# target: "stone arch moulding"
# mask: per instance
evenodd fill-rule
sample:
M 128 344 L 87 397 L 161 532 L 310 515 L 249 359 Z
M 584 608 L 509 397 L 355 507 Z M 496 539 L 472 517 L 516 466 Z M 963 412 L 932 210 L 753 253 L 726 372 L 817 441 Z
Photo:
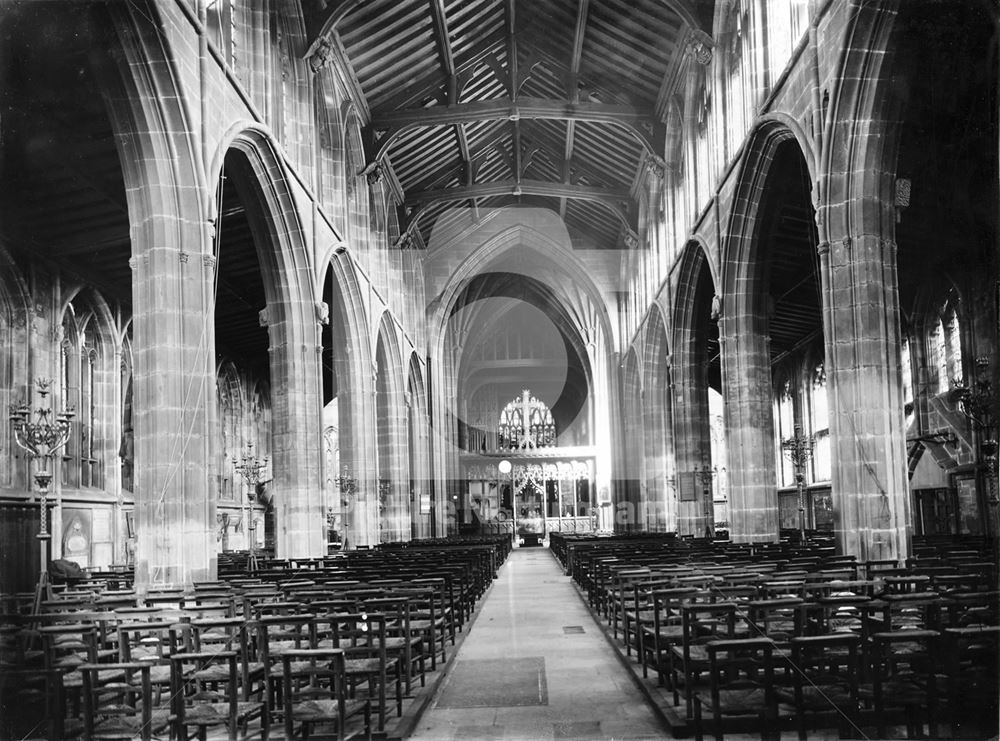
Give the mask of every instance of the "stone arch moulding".
M 379 447 L 378 461 L 379 523 L 382 540 L 397 541 L 410 539 L 410 514 L 408 508 L 408 460 L 405 399 L 407 369 L 404 365 L 396 324 L 390 312 L 385 310 L 379 320 L 373 356 L 377 373 L 376 394 L 385 393 L 388 398 L 384 399 L 384 418 L 376 421 L 377 443 Z M 380 404 L 377 398 L 375 406 L 377 415 L 381 416 Z M 383 492 L 383 486 L 389 487 Z
M 856 195 L 878 194 L 884 205 L 880 217 L 883 224 L 892 224 L 891 184 L 881 174 L 894 171 L 898 127 L 893 125 L 874 130 L 872 126 L 889 112 L 893 96 L 885 94 L 886 87 L 892 84 L 890 79 L 883 79 L 884 71 L 890 63 L 892 52 L 889 45 L 899 7 L 899 0 L 887 0 L 878 4 L 860 3 L 855 7 L 846 32 L 825 122 L 820 157 L 819 179 L 821 183 L 818 223 L 821 243 L 849 236 L 854 228 L 864 232 L 866 203 L 851 204 Z M 877 226 L 869 230 L 877 234 L 881 230 Z
M 726 227 L 719 250 L 721 280 L 715 284 L 721 287 L 719 293 L 726 298 L 738 296 L 740 285 L 746 286 L 756 262 L 752 260 L 762 198 L 774 155 L 780 146 L 786 142 L 794 140 L 810 174 L 810 182 L 816 182 L 814 165 L 809 154 L 808 141 L 788 123 L 795 123 L 775 117 L 760 124 L 750 136 L 741 165 L 735 192 L 732 199 L 733 206 L 728 216 Z M 816 205 L 816 195 L 814 187 L 811 196 L 815 209 Z
M 311 557 L 325 554 L 324 509 L 322 493 L 322 462 L 319 448 L 312 443 L 323 433 L 315 411 L 322 406 L 320 359 L 321 334 L 317 316 L 314 274 L 301 221 L 279 150 L 266 126 L 237 124 L 229 129 L 213 159 L 213 177 L 221 177 L 228 151 L 240 151 L 248 170 L 234 181 L 241 199 L 248 205 L 247 213 L 261 271 L 268 311 L 271 381 L 284 392 L 272 399 L 272 448 L 276 523 L 276 552 L 279 557 Z

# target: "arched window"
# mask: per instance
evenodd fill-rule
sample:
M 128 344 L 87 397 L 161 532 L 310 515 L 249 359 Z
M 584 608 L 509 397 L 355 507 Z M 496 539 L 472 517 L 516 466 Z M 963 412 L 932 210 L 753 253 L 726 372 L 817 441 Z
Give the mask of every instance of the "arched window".
M 110 354 L 105 347 L 97 323 L 97 316 L 88 303 L 76 300 L 67 305 L 63 315 L 59 374 L 62 399 L 54 398 L 53 403 L 73 408 L 75 412 L 71 435 L 63 451 L 62 483 L 69 487 L 99 488 L 103 486 L 103 470 L 106 452 L 106 422 L 103 415 L 117 410 L 117 406 L 108 407 L 108 369 L 101 364 L 106 363 Z
M 906 418 L 906 424 L 908 428 L 913 421 L 915 407 L 913 389 L 913 372 L 910 342 L 908 337 L 904 337 L 901 349 L 901 364 L 903 401 Z
M 544 403 L 531 395 L 526 389 L 521 396 L 510 401 L 501 411 L 498 426 L 498 440 L 500 449 L 523 449 L 555 446 L 556 428 L 550 409 Z
M 831 477 L 830 442 L 828 399 L 825 367 L 821 362 L 813 370 L 810 391 L 811 430 L 814 441 L 812 461 L 812 482 L 829 481 Z
M 959 319 L 954 304 L 949 301 L 941 312 L 933 319 L 928 337 L 928 357 L 936 371 L 937 393 L 946 393 L 954 385 L 962 384 L 964 378 L 961 343 L 961 329 Z
M 790 459 L 784 455 L 781 446 L 782 441 L 795 435 L 794 428 L 795 421 L 794 406 L 794 401 L 791 382 L 787 379 L 780 388 L 776 401 L 777 411 L 776 417 L 777 423 L 777 452 L 778 460 L 777 469 L 779 477 L 779 486 L 785 487 L 794 485 L 795 481 L 794 470 Z
M 91 487 L 99 486 L 99 460 L 96 436 L 97 406 L 97 392 L 95 380 L 98 358 L 98 340 L 91 320 L 84 333 L 83 342 L 80 352 L 80 406 L 78 411 L 80 422 L 80 486 Z
M 964 381 L 962 357 L 960 323 L 954 306 L 949 304 L 944 314 L 943 320 L 945 355 L 946 359 L 948 388 L 954 385 L 961 385 Z
M 231 363 L 227 363 L 220 370 L 217 382 L 218 415 L 221 437 L 220 454 L 220 476 L 218 484 L 219 497 L 226 501 L 232 501 L 235 495 L 233 461 L 243 454 L 243 443 L 240 424 L 243 413 L 243 395 L 237 370 Z

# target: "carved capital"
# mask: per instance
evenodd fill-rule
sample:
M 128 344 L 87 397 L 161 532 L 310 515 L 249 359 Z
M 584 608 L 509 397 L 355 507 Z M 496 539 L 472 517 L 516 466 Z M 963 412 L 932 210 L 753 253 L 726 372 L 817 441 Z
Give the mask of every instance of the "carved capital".
M 830 250 L 830 243 L 826 241 L 820 242 L 817 246 L 817 252 L 821 257 L 829 254 Z
M 381 162 L 375 162 L 366 174 L 367 181 L 369 185 L 375 185 L 381 182 L 384 174 L 383 170 L 383 166 Z
M 260 326 L 265 328 L 269 327 L 270 323 L 269 311 L 267 306 L 259 311 L 258 316 Z
M 214 271 L 217 262 L 217 258 L 213 255 L 203 255 L 202 258 L 204 267 Z
M 189 253 L 182 251 L 178 253 L 181 264 L 185 264 L 189 262 L 189 257 L 190 257 Z
M 624 236 L 624 244 L 627 249 L 637 249 L 639 245 L 639 239 L 637 234 L 631 230 L 627 230 Z

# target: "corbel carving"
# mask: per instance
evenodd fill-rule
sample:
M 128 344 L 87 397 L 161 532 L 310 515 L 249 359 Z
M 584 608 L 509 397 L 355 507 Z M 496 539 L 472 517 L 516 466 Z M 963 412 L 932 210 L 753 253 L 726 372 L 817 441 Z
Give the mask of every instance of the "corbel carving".
M 698 29 L 691 29 L 685 48 L 685 52 L 695 60 L 699 64 L 705 66 L 712 62 L 714 42 L 708 34 Z
M 325 326 L 329 325 L 329 305 L 325 302 L 317 302 L 315 306 L 317 322 L 321 325 Z
M 313 73 L 317 73 L 330 62 L 333 56 L 333 47 L 326 38 L 320 39 L 316 50 L 310 57 L 309 61 L 310 67 Z

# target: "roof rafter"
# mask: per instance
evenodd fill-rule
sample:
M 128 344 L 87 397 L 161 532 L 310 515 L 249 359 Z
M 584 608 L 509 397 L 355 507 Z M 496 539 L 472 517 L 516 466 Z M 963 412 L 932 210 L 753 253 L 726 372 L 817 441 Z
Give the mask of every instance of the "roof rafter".
M 651 154 L 656 154 L 656 142 L 663 139 L 657 133 L 663 127 L 652 112 L 632 107 L 588 102 L 577 103 L 567 100 L 525 98 L 514 101 L 501 99 L 472 102 L 450 106 L 419 107 L 380 114 L 373 118 L 372 127 L 376 132 L 385 132 L 376 138 L 371 164 L 385 156 L 391 146 L 403 133 L 411 128 L 492 120 L 506 120 L 515 121 L 524 118 L 593 122 L 611 124 L 624 128 Z
M 415 104 L 429 98 L 445 102 L 445 96 L 449 82 L 448 74 L 443 71 L 435 71 L 421 77 L 405 87 L 397 91 L 393 95 L 377 108 L 373 115 L 377 115 Z M 485 57 L 494 52 L 501 41 L 499 38 L 486 38 L 464 53 L 454 58 L 454 68 L 460 91 L 469 80 L 476 68 L 483 62 Z

